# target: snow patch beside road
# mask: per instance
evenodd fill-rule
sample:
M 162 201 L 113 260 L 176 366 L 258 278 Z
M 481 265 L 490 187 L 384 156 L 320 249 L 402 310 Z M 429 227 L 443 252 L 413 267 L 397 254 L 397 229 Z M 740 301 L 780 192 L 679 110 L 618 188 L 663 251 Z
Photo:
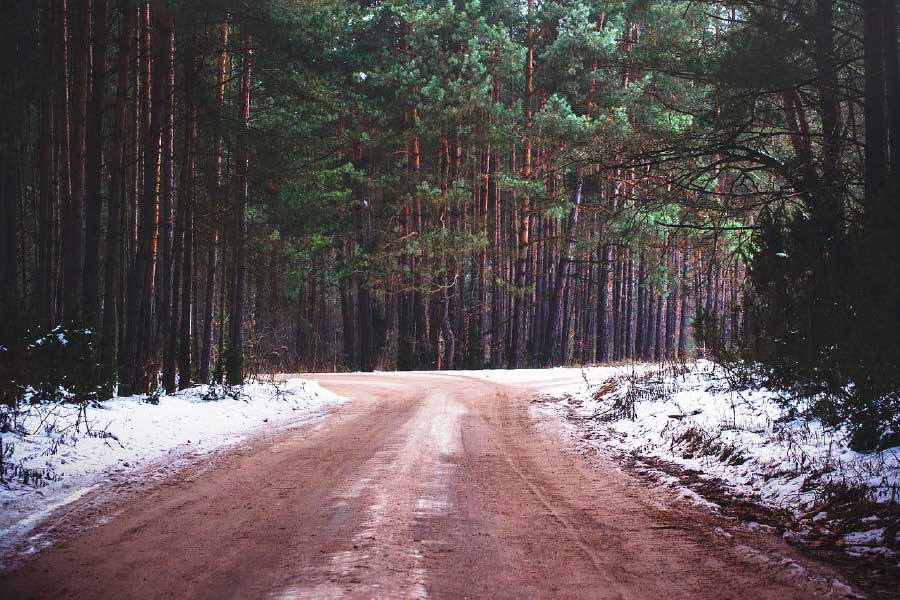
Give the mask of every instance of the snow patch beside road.
M 640 470 L 678 494 L 703 504 L 703 499 L 685 488 L 698 489 L 704 497 L 707 490 L 724 488 L 733 497 L 793 515 L 783 534 L 797 543 L 828 544 L 845 549 L 851 555 L 879 555 L 890 561 L 896 559 L 900 543 L 886 538 L 900 527 L 897 517 L 900 498 L 900 446 L 867 455 L 849 449 L 846 430 L 830 428 L 808 415 L 804 402 L 793 399 L 786 403 L 775 390 L 731 384 L 729 373 L 715 363 L 701 360 L 687 365 L 608 367 L 582 369 L 581 383 L 561 387 L 559 378 L 547 374 L 545 386 L 538 378 L 530 383 L 544 398 L 535 408 L 561 417 L 580 448 L 636 462 Z
M 0 556 L 7 551 L 54 510 L 77 499 L 110 478 L 127 478 L 141 468 L 160 462 L 170 462 L 187 455 L 205 454 L 240 441 L 265 427 L 302 424 L 323 416 L 346 399 L 324 389 L 318 383 L 301 379 L 291 379 L 278 383 L 252 383 L 226 390 L 200 386 L 158 398 L 157 405 L 140 396 L 116 398 L 85 409 L 71 404 L 37 405 L 27 407 L 12 421 L 13 431 L 0 435 L 5 455 L 3 459 L 18 475 L 0 483 Z
M 806 508 L 822 498 L 828 488 L 839 486 L 863 490 L 870 501 L 885 503 L 900 502 L 900 447 L 866 455 L 848 449 L 846 431 L 828 428 L 815 419 L 803 417 L 805 407 L 792 400 L 790 408 L 780 401 L 779 393 L 763 388 L 735 388 L 729 384 L 727 373 L 715 363 L 701 360 L 682 369 L 675 366 L 660 370 L 643 365 L 621 370 L 618 378 L 600 369 L 585 369 L 584 383 L 563 393 L 541 387 L 540 391 L 557 399 L 567 414 L 583 423 L 595 439 L 613 450 L 662 459 L 722 480 L 736 490 L 751 495 L 767 505 L 782 508 Z

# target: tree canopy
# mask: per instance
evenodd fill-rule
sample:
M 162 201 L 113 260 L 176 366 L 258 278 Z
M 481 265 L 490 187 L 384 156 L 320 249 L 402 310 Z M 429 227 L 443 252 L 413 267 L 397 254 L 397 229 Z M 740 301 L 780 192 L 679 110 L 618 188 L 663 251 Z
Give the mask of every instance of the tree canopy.
M 900 76 L 896 1 L 890 0 L 459 0 L 309 1 L 45 0 L 4 4 L 0 148 L 0 300 L 5 402 L 47 376 L 34 339 L 62 330 L 84 350 L 72 362 L 90 398 L 188 385 L 269 370 L 496 368 L 622 360 L 665 360 L 712 353 L 721 360 L 738 357 L 760 368 L 771 383 L 811 399 L 829 422 L 852 424 L 859 449 L 874 449 L 900 433 L 900 272 Z

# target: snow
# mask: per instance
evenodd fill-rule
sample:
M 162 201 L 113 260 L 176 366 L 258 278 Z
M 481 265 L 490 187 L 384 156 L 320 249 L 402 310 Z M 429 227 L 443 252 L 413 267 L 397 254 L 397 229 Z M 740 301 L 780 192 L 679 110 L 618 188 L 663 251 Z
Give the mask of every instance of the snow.
M 885 539 L 885 528 L 880 528 L 876 529 L 850 533 L 843 536 L 844 541 L 850 544 L 859 545 L 871 545 L 884 543 Z
M 593 383 L 603 381 L 615 376 L 624 374 L 627 370 L 623 367 L 605 366 L 584 368 L 560 367 L 544 369 L 505 369 L 470 371 L 453 371 L 458 374 L 478 378 L 505 385 L 520 386 L 537 390 L 540 394 L 562 398 L 568 395 L 574 395 L 582 393 L 589 382 Z M 634 368 L 640 371 L 645 370 L 650 367 L 641 365 Z M 632 372 L 630 366 L 626 372 Z
M 874 502 L 897 502 L 900 498 L 900 447 L 871 454 L 861 454 L 848 449 L 846 430 L 828 428 L 816 420 L 791 415 L 783 406 L 777 392 L 763 388 L 735 389 L 728 384 L 728 374 L 714 363 L 702 360 L 687 366 L 683 373 L 653 373 L 651 367 L 641 365 L 629 370 L 629 375 L 614 381 L 600 369 L 587 369 L 583 384 L 562 394 L 553 385 L 539 390 L 560 400 L 565 411 L 582 420 L 606 448 L 621 452 L 660 458 L 720 479 L 736 490 L 760 499 L 764 504 L 787 508 L 811 505 L 829 484 L 863 488 Z M 615 412 L 616 401 L 623 402 L 630 391 L 636 398 L 633 420 Z M 610 388 L 600 395 L 596 393 L 605 383 Z
M 696 505 L 716 507 L 690 488 L 697 487 L 675 469 L 676 475 L 660 470 L 667 464 L 684 468 L 685 472 L 698 473 L 702 483 L 720 484 L 732 495 L 749 499 L 759 505 L 787 510 L 797 520 L 798 531 L 787 530 L 782 533 L 794 543 L 805 543 L 809 536 L 840 537 L 847 553 L 854 556 L 880 556 L 893 561 L 900 538 L 891 541 L 883 525 L 893 521 L 900 495 L 900 446 L 867 455 L 850 450 L 846 429 L 830 428 L 808 415 L 809 402 L 783 399 L 778 392 L 755 385 L 732 384 L 732 374 L 715 363 L 701 360 L 685 365 L 649 365 L 485 372 L 481 377 L 504 383 L 526 385 L 544 397 L 532 407 L 534 413 L 561 424 L 580 450 L 604 455 L 616 462 L 626 457 L 638 459 L 639 469 L 675 495 Z M 871 504 L 853 519 L 842 518 L 824 504 L 832 490 L 858 489 Z
M 64 404 L 31 406 L 15 421 L 15 432 L 2 434 L 5 463 L 42 471 L 45 485 L 24 484 L 20 476 L 0 486 L 0 554 L 4 553 L 54 510 L 79 498 L 110 478 L 136 477 L 139 469 L 191 455 L 204 454 L 237 443 L 264 427 L 296 425 L 315 420 L 347 400 L 322 388 L 318 383 L 301 379 L 290 379 L 281 383 L 252 383 L 233 389 L 235 393 L 222 399 L 208 400 L 209 386 L 201 386 L 159 398 L 158 404 L 148 403 L 142 396 L 119 397 L 82 411 L 77 406 Z

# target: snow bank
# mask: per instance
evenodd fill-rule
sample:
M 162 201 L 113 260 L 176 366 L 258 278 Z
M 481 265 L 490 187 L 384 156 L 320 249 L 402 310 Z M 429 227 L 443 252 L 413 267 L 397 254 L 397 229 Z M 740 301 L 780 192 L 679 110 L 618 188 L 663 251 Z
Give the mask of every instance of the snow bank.
M 469 370 L 453 371 L 454 375 L 460 375 L 477 378 L 500 384 L 524 387 L 537 390 L 544 395 L 561 397 L 580 394 L 589 383 L 605 380 L 624 372 L 621 367 L 605 366 L 607 367 L 588 367 L 584 368 L 560 367 L 540 369 L 513 369 Z
M 730 385 L 728 373 L 720 366 L 704 360 L 683 367 L 638 365 L 631 367 L 583 369 L 580 382 L 562 386 L 558 375 L 545 377 L 546 386 L 537 378 L 531 386 L 545 397 L 533 410 L 563 417 L 578 447 L 618 458 L 636 459 L 640 471 L 653 475 L 654 480 L 696 504 L 720 508 L 692 490 L 717 490 L 723 485 L 732 496 L 748 499 L 759 505 L 786 510 L 793 520 L 775 519 L 784 527 L 783 536 L 794 543 L 815 545 L 826 543 L 852 556 L 883 559 L 891 569 L 900 554 L 900 532 L 900 447 L 864 455 L 850 450 L 846 430 L 828 428 L 818 421 L 804 416 L 807 407 L 792 401 L 793 411 L 772 390 Z M 772 528 L 748 521 L 747 527 Z M 672 463 L 684 469 L 668 468 Z
M 83 410 L 71 405 L 39 405 L 30 407 L 14 421 L 15 431 L 1 435 L 7 469 L 8 482 L 0 485 L 0 555 L 53 510 L 80 497 L 111 476 L 126 477 L 137 469 L 161 461 L 169 461 L 188 454 L 206 453 L 238 442 L 263 427 L 303 423 L 322 416 L 345 399 L 326 390 L 313 381 L 291 379 L 281 383 L 252 383 L 229 390 L 201 386 L 159 398 L 156 405 L 139 396 L 117 398 Z
M 803 410 L 788 411 L 780 401 L 778 393 L 767 389 L 734 389 L 728 382 L 727 373 L 714 363 L 701 360 L 682 369 L 670 368 L 659 371 L 643 365 L 627 377 L 613 378 L 586 370 L 586 382 L 563 400 L 568 413 L 578 418 L 605 447 L 628 453 L 660 458 L 720 479 L 737 491 L 747 493 L 767 505 L 785 508 L 809 507 L 822 496 L 824 490 L 838 486 L 862 489 L 872 502 L 900 502 L 900 447 L 872 454 L 861 454 L 848 449 L 846 430 L 828 428 L 815 420 L 802 417 Z

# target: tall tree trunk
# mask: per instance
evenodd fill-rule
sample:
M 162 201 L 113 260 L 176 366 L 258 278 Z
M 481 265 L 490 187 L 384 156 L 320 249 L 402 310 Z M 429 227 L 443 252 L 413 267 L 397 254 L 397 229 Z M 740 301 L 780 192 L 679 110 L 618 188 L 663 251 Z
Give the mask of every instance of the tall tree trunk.
M 181 293 L 181 285 L 173 285 L 169 310 L 168 314 L 161 315 L 167 322 L 168 333 L 164 338 L 164 349 L 162 371 L 162 384 L 167 394 L 172 394 L 177 390 L 176 379 L 176 373 L 178 346 Z M 190 150 L 189 145 L 189 137 L 186 133 L 185 138 L 184 158 L 185 162 L 182 167 L 181 187 L 174 225 L 172 254 L 173 268 L 172 277 L 174 283 L 181 284 L 181 271 L 185 224 L 185 183 L 188 167 L 187 163 Z
M 126 325 L 122 395 L 146 392 L 150 384 L 150 375 L 147 371 L 148 341 L 150 335 L 149 318 L 153 296 L 154 270 L 156 255 L 156 232 L 158 215 L 157 194 L 157 183 L 159 170 L 161 129 L 163 124 L 166 69 L 158 68 L 153 71 L 151 86 L 151 105 L 150 118 L 144 142 L 143 155 L 144 159 L 142 196 L 140 206 L 138 238 L 135 259 L 129 271 L 126 307 Z M 161 31 L 153 37 L 153 48 L 159 65 L 164 65 L 167 56 L 166 31 L 172 24 L 171 17 L 164 12 L 159 17 Z
M 0 325 L 0 342 L 9 344 L 19 324 L 17 305 L 17 277 L 19 257 L 16 244 L 17 240 L 17 220 L 16 209 L 18 193 L 17 168 L 15 155 L 12 151 L 15 146 L 15 141 L 3 135 L 0 138 L 0 224 L 0 284 L 0 309 L 3 315 Z
M 898 13 L 900 9 L 896 0 L 883 0 L 884 16 L 883 20 L 885 47 L 885 62 L 887 97 L 887 113 L 890 117 L 889 126 L 889 147 L 891 171 L 892 191 L 896 194 L 900 188 L 900 50 L 898 50 Z M 890 212 L 896 215 L 896 207 Z
M 184 389 L 192 384 L 191 345 L 191 309 L 193 276 L 194 184 L 196 173 L 196 165 L 194 148 L 196 143 L 196 108 L 194 104 L 194 96 L 191 82 L 196 73 L 193 63 L 193 57 L 189 56 L 186 60 L 186 114 L 188 121 L 185 134 L 185 175 L 179 200 L 179 211 L 183 211 L 183 232 L 181 281 L 174 277 L 174 286 L 180 285 L 181 316 L 179 321 L 178 366 L 179 375 L 177 388 Z M 177 308 L 177 302 L 173 301 L 173 310 Z M 176 337 L 173 329 L 172 338 Z
M 626 283 L 625 286 L 625 331 L 624 358 L 629 359 L 634 358 L 635 338 L 635 301 L 634 262 L 633 251 L 629 248 L 627 251 L 627 264 L 625 276 Z
M 420 364 L 428 368 L 433 368 L 434 358 L 428 334 L 428 316 L 427 295 L 423 290 L 424 285 L 422 272 L 424 260 L 420 250 L 419 256 L 414 257 L 414 268 L 413 272 L 414 292 L 412 297 L 416 335 L 416 346 Z M 417 129 L 418 125 L 418 113 L 417 108 L 413 107 L 411 114 L 414 130 L 411 142 L 411 169 L 414 181 L 418 183 L 421 167 L 421 160 L 420 141 Z M 413 202 L 413 229 L 417 239 L 422 237 L 423 224 L 421 200 L 419 194 L 415 194 Z
M 86 322 L 92 323 L 98 319 L 98 292 L 101 204 L 101 186 L 103 166 L 103 113 L 106 94 L 106 40 L 108 0 L 93 0 L 94 29 L 92 55 L 93 59 L 91 71 L 92 83 L 91 92 L 87 115 L 86 151 L 85 241 L 83 279 L 83 300 Z
M 54 88 L 52 78 L 46 76 L 41 88 L 41 97 L 39 101 L 39 125 L 38 158 L 39 186 L 37 253 L 38 257 L 36 300 L 38 304 L 38 323 L 44 327 L 50 327 L 53 317 L 53 263 L 55 234 L 54 221 L 57 197 L 53 179 L 53 108 Z M 41 64 L 51 73 L 55 73 L 55 45 L 54 0 L 46 0 L 41 15 L 44 34 L 41 41 Z
M 85 192 L 85 157 L 86 145 L 85 134 L 90 68 L 90 0 L 75 0 L 71 11 L 72 39 L 71 61 L 72 65 L 71 108 L 69 159 L 71 182 L 71 192 L 63 217 L 64 244 L 63 261 L 63 276 L 64 318 L 69 324 L 81 321 L 83 265 L 83 212 Z
M 884 47 L 882 17 L 883 0 L 863 0 L 864 18 L 865 120 L 865 178 L 866 208 L 870 215 L 879 215 L 882 202 L 881 195 L 884 189 L 887 160 L 887 143 L 885 109 L 885 92 Z
M 168 345 L 168 339 L 177 336 L 176 321 L 179 315 L 177 311 L 171 310 L 173 287 L 173 230 L 175 191 L 174 147 L 175 129 L 175 33 L 173 28 L 166 32 L 166 62 L 158 67 L 166 68 L 166 76 L 164 110 L 164 123 L 162 131 L 161 152 L 161 170 L 159 210 L 159 253 L 160 259 L 157 318 L 156 329 L 161 335 L 164 344 Z
M 562 316 L 564 304 L 564 291 L 568 284 L 569 270 L 575 245 L 583 184 L 583 173 L 578 169 L 575 183 L 572 191 L 571 204 L 567 225 L 567 234 L 565 247 L 558 260 L 547 328 L 547 335 L 542 354 L 542 362 L 546 366 L 552 362 L 555 347 L 561 342 L 566 344 L 566 341 L 560 339 L 563 329 Z
M 477 322 L 478 336 L 475 355 L 477 359 L 475 367 L 483 368 L 485 361 L 485 357 L 489 349 L 486 344 L 490 329 L 490 322 L 488 308 L 488 245 L 484 244 L 479 253 L 477 308 Z M 481 233 L 487 238 L 489 231 L 491 152 L 491 147 L 489 143 L 482 150 L 482 179 L 480 189 Z
M 213 339 L 213 328 L 217 275 L 219 264 L 218 240 L 219 236 L 219 214 L 223 193 L 222 179 L 223 173 L 223 153 L 221 136 L 217 134 L 214 149 L 212 185 L 212 201 L 206 273 L 205 298 L 203 312 L 203 327 L 201 349 L 199 359 L 199 373 L 200 381 L 206 383 L 210 381 L 210 367 Z M 217 78 L 216 87 L 217 107 L 221 116 L 224 112 L 225 102 L 225 87 L 227 72 L 228 21 L 224 18 L 219 27 L 219 51 L 217 59 Z
M 610 361 L 611 325 L 610 319 L 611 305 L 610 289 L 612 285 L 611 274 L 612 251 L 610 244 L 602 241 L 598 249 L 598 254 L 600 263 L 598 280 L 599 294 L 597 310 L 597 358 L 602 364 Z
M 647 297 L 647 312 L 644 335 L 645 340 L 643 351 L 641 358 L 646 361 L 652 360 L 655 352 L 655 322 L 656 308 L 658 295 L 656 291 L 655 276 L 652 282 L 648 283 Z
M 116 380 L 118 344 L 119 316 L 118 290 L 121 276 L 122 242 L 121 232 L 126 164 L 125 146 L 129 64 L 133 31 L 136 13 L 128 0 L 121 0 L 122 12 L 118 43 L 117 72 L 117 90 L 113 134 L 113 149 L 110 166 L 111 176 L 108 204 L 108 220 L 106 240 L 106 256 L 104 278 L 104 293 L 100 363 L 101 367 L 101 381 L 107 385 L 107 393 L 111 394 L 111 386 Z
M 687 359 L 688 347 L 690 304 L 692 291 L 691 286 L 691 249 L 686 239 L 685 246 L 682 257 L 681 268 L 681 296 L 680 319 L 678 341 L 678 358 L 683 361 Z
M 667 245 L 668 249 L 667 280 L 667 298 L 665 352 L 665 357 L 669 359 L 674 358 L 676 346 L 676 310 L 678 306 L 679 286 L 678 279 L 679 275 L 678 264 L 678 255 L 676 246 L 674 236 L 670 236 Z
M 824 239 L 843 234 L 844 219 L 841 192 L 840 158 L 842 153 L 841 116 L 839 95 L 838 62 L 835 52 L 833 36 L 833 0 L 816 0 L 816 57 L 819 83 L 820 111 L 822 126 L 822 147 L 824 155 L 822 167 L 823 188 L 820 193 L 822 208 L 817 216 L 824 227 Z
M 645 325 L 646 313 L 645 308 L 646 296 L 645 292 L 646 268 L 645 251 L 640 249 L 637 283 L 637 307 L 634 358 L 642 358 L 644 354 L 645 340 Z
M 452 369 L 455 352 L 455 338 L 450 317 L 450 289 L 456 279 L 451 280 L 450 265 L 452 258 L 447 257 L 446 252 L 443 252 L 442 260 L 443 272 L 441 288 L 440 327 L 444 346 L 443 355 L 440 359 L 442 369 Z M 451 158 L 447 132 L 441 131 L 441 146 L 439 156 L 439 172 L 440 200 L 438 222 L 441 229 L 442 236 L 446 238 L 448 231 L 448 194 Z
M 355 321 L 352 308 L 353 304 L 350 286 L 350 278 L 347 272 L 351 245 L 351 241 L 345 237 L 340 243 L 338 262 L 341 272 L 339 279 L 339 290 L 342 327 L 342 362 L 345 367 L 353 368 L 355 363 L 354 357 L 355 337 Z
M 614 255 L 612 271 L 612 315 L 611 322 L 612 344 L 613 345 L 612 356 L 614 360 L 621 360 L 623 347 L 622 336 L 624 330 L 623 323 L 623 284 L 624 278 L 623 271 L 622 248 L 616 248 Z
M 58 140 L 57 159 L 59 165 L 58 182 L 59 190 L 58 213 L 55 220 L 59 223 L 59 235 L 61 242 L 54 248 L 58 265 L 64 270 L 61 247 L 66 243 L 66 225 L 72 193 L 70 146 L 71 148 L 69 98 L 69 73 L 68 64 L 69 46 L 68 22 L 69 18 L 68 0 L 60 0 L 56 19 L 56 69 L 59 74 L 57 93 L 55 97 L 56 127 Z M 64 318 L 65 304 L 64 291 L 62 287 L 65 276 L 55 277 L 57 290 L 57 305 L 54 309 L 54 318 Z
M 526 272 L 529 252 L 530 206 L 529 195 L 527 191 L 523 197 L 520 212 L 520 227 L 518 237 L 519 252 L 515 286 L 516 292 L 513 320 L 513 340 L 509 353 L 508 367 L 512 369 L 521 367 L 526 335 L 525 324 L 525 310 Z M 527 0 L 527 22 L 526 45 L 524 107 L 524 115 L 525 139 L 523 145 L 523 164 L 522 177 L 527 180 L 531 178 L 531 140 L 533 80 L 534 70 L 534 33 L 531 21 L 534 8 L 534 0 Z
M 246 285 L 249 189 L 248 184 L 248 142 L 247 138 L 249 129 L 252 55 L 252 38 L 249 33 L 245 33 L 243 39 L 241 84 L 239 104 L 239 112 L 244 128 L 238 146 L 238 154 L 236 164 L 236 170 L 238 197 L 236 254 L 234 266 L 235 272 L 235 285 L 232 303 L 228 354 L 227 377 L 228 384 L 237 385 L 243 383 L 244 376 L 243 353 L 243 333 Z
M 493 219 L 491 265 L 491 339 L 490 364 L 492 368 L 498 368 L 502 365 L 504 314 L 501 287 L 501 267 L 503 259 L 501 245 L 501 236 L 503 216 L 502 211 L 502 200 L 499 177 L 500 165 L 500 151 L 495 148 L 494 159 L 493 184 L 491 188 L 493 192 Z M 495 84 L 495 102 L 499 102 L 499 84 Z
M 193 180 L 195 168 L 194 149 L 196 134 L 196 112 L 194 104 L 192 83 L 196 74 L 193 65 L 193 47 L 188 43 L 184 57 L 184 104 L 185 126 L 183 141 L 182 166 L 171 259 L 172 265 L 172 280 L 171 303 L 166 336 L 163 369 L 163 384 L 168 394 L 176 390 L 176 363 L 180 372 L 177 388 L 182 389 L 190 385 L 191 378 L 190 365 L 190 312 L 192 271 L 192 232 Z M 173 97 L 167 101 L 167 119 L 174 114 Z M 174 48 L 171 37 L 169 43 L 170 57 Z M 174 83 L 174 73 L 170 70 L 170 83 Z M 175 69 L 173 63 L 169 69 Z
M 531 256 L 531 271 L 534 275 L 531 296 L 532 315 L 531 322 L 531 332 L 529 344 L 529 351 L 536 361 L 542 361 L 542 349 L 547 333 L 545 329 L 546 316 L 544 310 L 546 303 L 545 282 L 550 274 L 552 261 L 550 246 L 545 240 L 552 237 L 552 222 L 549 216 L 537 216 L 534 220 L 534 231 Z

